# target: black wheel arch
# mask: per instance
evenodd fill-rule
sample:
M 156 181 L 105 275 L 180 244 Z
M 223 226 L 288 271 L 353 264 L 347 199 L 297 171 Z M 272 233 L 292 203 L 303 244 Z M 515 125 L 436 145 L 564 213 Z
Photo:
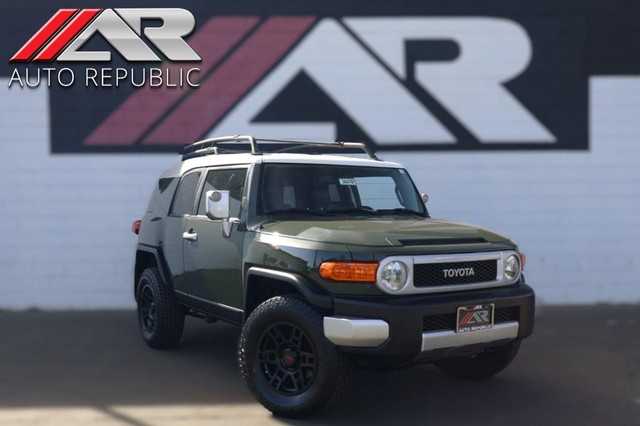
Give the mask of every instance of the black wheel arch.
M 333 296 L 325 290 L 314 284 L 304 277 L 298 274 L 286 271 L 275 270 L 259 267 L 250 267 L 247 271 L 245 275 L 244 308 L 244 316 L 243 321 L 244 323 L 253 310 L 264 301 L 272 297 L 280 295 L 296 295 L 320 311 L 333 311 Z
M 136 254 L 134 270 L 134 297 L 137 301 L 138 283 L 140 278 L 145 269 L 153 267 L 157 267 L 163 284 L 172 286 L 170 278 L 171 276 L 161 248 L 149 246 L 142 244 L 138 244 Z

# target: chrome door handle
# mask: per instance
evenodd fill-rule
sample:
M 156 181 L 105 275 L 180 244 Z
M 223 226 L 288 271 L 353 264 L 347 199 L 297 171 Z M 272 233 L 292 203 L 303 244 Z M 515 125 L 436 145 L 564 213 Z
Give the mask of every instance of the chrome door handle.
M 183 239 L 191 241 L 191 242 L 196 241 L 197 241 L 198 237 L 198 233 L 184 232 L 182 236 Z

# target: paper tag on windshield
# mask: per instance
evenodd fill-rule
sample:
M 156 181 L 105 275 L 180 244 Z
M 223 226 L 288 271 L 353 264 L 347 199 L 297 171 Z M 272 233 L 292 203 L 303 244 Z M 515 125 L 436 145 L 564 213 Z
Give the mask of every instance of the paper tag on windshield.
M 341 185 L 348 185 L 355 186 L 356 184 L 356 182 L 354 178 L 339 178 L 339 181 Z

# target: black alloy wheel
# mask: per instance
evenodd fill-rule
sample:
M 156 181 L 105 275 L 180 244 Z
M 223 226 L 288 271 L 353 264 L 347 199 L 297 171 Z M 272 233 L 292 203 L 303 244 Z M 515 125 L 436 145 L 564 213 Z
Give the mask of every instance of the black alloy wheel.
M 142 336 L 146 343 L 150 346 L 157 349 L 164 349 L 176 346 L 179 342 L 183 333 L 185 309 L 177 302 L 173 288 L 163 282 L 157 268 L 147 268 L 141 275 L 137 287 L 137 308 L 138 320 Z
M 155 330 L 156 308 L 152 289 L 147 282 L 141 290 L 140 301 L 141 314 L 140 315 L 141 325 L 145 334 L 152 335 Z
M 352 363 L 338 348 L 325 337 L 323 326 L 323 316 L 305 301 L 293 295 L 274 297 L 263 302 L 251 312 L 243 327 L 238 347 L 238 359 L 242 377 L 252 393 L 260 403 L 277 416 L 299 418 L 313 415 L 334 405 L 343 399 L 349 387 L 352 376 Z
M 307 390 L 314 380 L 316 372 L 316 350 L 310 338 L 303 329 L 294 324 L 285 322 L 280 322 L 272 325 L 263 333 L 260 339 L 258 353 L 258 359 L 260 370 L 271 387 L 283 395 L 292 396 L 298 395 Z

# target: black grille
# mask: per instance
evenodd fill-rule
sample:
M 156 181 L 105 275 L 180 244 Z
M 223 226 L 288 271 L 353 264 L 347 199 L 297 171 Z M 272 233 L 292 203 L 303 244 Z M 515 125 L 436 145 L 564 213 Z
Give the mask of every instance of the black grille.
M 508 307 L 496 308 L 494 314 L 494 323 L 501 323 L 513 321 L 519 321 L 519 307 L 514 306 L 512 307 Z
M 423 316 L 423 332 L 450 330 L 456 330 L 456 313 L 448 313 L 444 314 Z M 519 307 L 515 306 L 511 307 L 500 307 L 495 309 L 494 316 L 494 324 L 515 321 L 519 321 Z
M 485 260 L 481 261 L 458 262 L 446 263 L 420 264 L 414 264 L 414 286 L 418 287 L 422 287 L 476 283 L 496 280 L 497 272 L 497 260 Z M 464 272 L 466 273 L 460 273 L 456 277 L 455 272 L 445 275 L 445 270 L 450 270 Z M 472 269 L 473 274 L 468 273 Z
M 452 330 L 456 328 L 456 313 L 451 313 L 449 314 L 431 315 L 423 317 L 423 331 L 427 332 L 429 331 Z

